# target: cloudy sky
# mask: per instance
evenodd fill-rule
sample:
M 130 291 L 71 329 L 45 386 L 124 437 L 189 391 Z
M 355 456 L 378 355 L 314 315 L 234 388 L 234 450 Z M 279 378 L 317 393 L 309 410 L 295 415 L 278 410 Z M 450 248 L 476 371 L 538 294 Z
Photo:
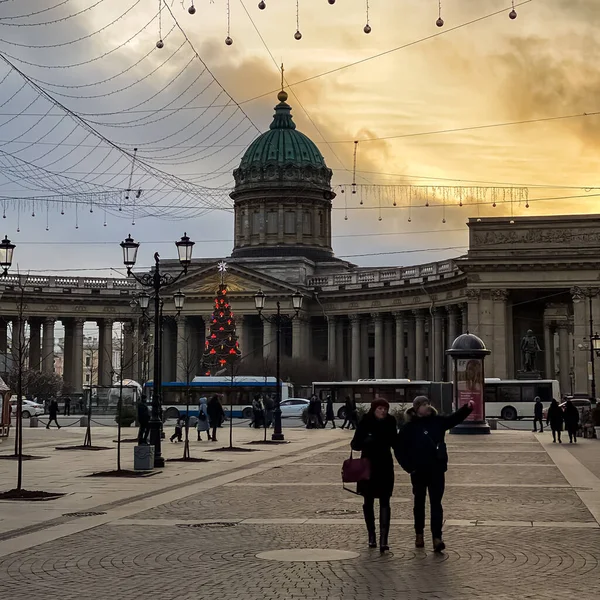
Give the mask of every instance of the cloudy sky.
M 20 271 L 122 275 L 119 242 L 129 233 L 143 242 L 139 263 L 147 266 L 155 249 L 165 257 L 175 257 L 173 243 L 185 230 L 196 242 L 196 257 L 226 257 L 232 248 L 231 173 L 248 143 L 269 125 L 280 79 L 278 65 L 283 62 L 297 127 L 317 143 L 334 173 L 336 187 L 352 184 L 354 140 L 358 140 L 356 180 L 359 194 L 339 193 L 334 203 L 334 251 L 360 265 L 407 265 L 457 256 L 466 250 L 466 218 L 481 215 L 599 213 L 598 190 L 600 115 L 489 127 L 483 126 L 579 115 L 600 110 L 597 32 L 600 16 L 596 0 L 535 0 L 516 2 L 517 20 L 509 20 L 510 0 L 442 0 L 443 28 L 436 27 L 437 0 L 369 0 L 370 35 L 365 35 L 366 3 L 358 0 L 298 0 L 300 41 L 295 40 L 296 3 L 270 0 L 262 12 L 253 0 L 230 1 L 230 47 L 223 43 L 227 35 L 227 0 L 195 0 L 196 14 L 187 13 L 192 0 L 168 0 L 158 19 L 158 0 L 4 0 L 0 2 L 0 207 L 4 215 L 2 232 L 18 244 L 16 259 Z M 161 35 L 165 47 L 155 48 Z M 133 149 L 139 148 L 131 170 Z

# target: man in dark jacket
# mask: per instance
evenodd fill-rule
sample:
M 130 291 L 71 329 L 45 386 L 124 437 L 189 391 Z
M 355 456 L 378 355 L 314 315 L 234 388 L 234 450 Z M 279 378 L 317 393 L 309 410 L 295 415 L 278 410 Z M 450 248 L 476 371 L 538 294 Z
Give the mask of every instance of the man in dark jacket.
M 539 422 L 540 429 L 540 433 L 543 433 L 543 408 L 544 410 L 543 404 L 539 396 L 535 397 L 534 413 L 533 432 L 537 432 L 537 423 Z
M 429 495 L 431 512 L 431 528 L 434 551 L 441 552 L 446 548 L 442 538 L 443 511 L 442 502 L 445 485 L 445 474 L 448 464 L 448 457 L 445 442 L 445 432 L 463 422 L 473 410 L 473 401 L 448 416 L 440 416 L 426 396 L 417 396 L 413 403 L 413 407 L 407 410 L 405 416 L 405 423 L 400 431 L 395 450 L 396 458 L 403 469 L 411 475 L 414 499 L 414 520 L 416 536 L 415 544 L 418 549 L 424 547 L 425 503 L 427 491 Z
M 50 429 L 50 426 L 53 421 L 56 424 L 58 429 L 60 429 L 60 425 L 58 424 L 57 417 L 59 411 L 59 407 L 56 398 L 52 398 L 49 407 L 49 419 L 47 424 L 46 429 Z
M 150 417 L 145 395 L 141 395 L 140 399 L 137 405 L 137 419 L 139 427 L 138 434 L 138 445 L 144 445 L 148 443 L 149 427 L 149 423 Z

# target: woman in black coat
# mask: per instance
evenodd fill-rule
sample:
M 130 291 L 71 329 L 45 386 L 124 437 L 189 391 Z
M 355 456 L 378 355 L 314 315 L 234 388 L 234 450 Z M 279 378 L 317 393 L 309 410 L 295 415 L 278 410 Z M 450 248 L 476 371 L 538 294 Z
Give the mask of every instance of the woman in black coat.
M 332 396 L 328 394 L 326 402 L 326 419 L 324 424 L 324 428 L 330 421 L 332 424 L 332 428 L 334 429 L 336 428 L 335 421 L 335 416 L 333 400 Z
M 209 425 L 212 430 L 212 437 L 210 438 L 213 442 L 217 442 L 216 435 L 217 428 L 220 427 L 224 420 L 225 414 L 222 406 L 217 395 L 213 395 L 207 405 L 207 412 L 209 421 Z
M 361 451 L 361 457 L 369 460 L 371 466 L 370 473 L 370 480 L 358 482 L 358 492 L 364 497 L 363 511 L 368 533 L 369 548 L 377 547 L 375 527 L 374 500 L 379 498 L 380 514 L 380 549 L 382 553 L 389 550 L 388 539 L 391 516 L 390 499 L 393 493 L 394 481 L 394 466 L 392 454 L 392 450 L 396 442 L 397 430 L 397 424 L 395 418 L 389 415 L 389 403 L 383 399 L 375 399 L 372 403 L 369 412 L 363 417 L 358 425 L 351 444 L 352 450 Z
M 570 443 L 577 442 L 577 433 L 579 426 L 579 412 L 578 410 L 571 400 L 567 400 L 564 412 L 564 419 L 565 427 L 568 433 Z
M 558 442 L 562 444 L 561 433 L 563 428 L 564 414 L 556 399 L 553 398 L 547 414 L 547 425 L 549 425 L 552 431 L 553 438 L 553 442 L 556 443 L 556 438 L 558 433 Z

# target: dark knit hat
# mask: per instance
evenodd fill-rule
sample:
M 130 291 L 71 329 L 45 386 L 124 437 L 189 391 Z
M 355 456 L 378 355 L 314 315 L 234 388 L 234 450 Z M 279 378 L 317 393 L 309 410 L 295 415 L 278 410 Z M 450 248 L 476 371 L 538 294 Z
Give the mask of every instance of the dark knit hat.
M 371 406 L 371 411 L 375 411 L 378 407 L 385 407 L 389 412 L 389 406 L 390 406 L 388 401 L 382 398 L 376 398 L 372 401 Z
M 431 405 L 430 401 L 428 397 L 423 395 L 421 395 L 414 398 L 413 403 L 413 407 L 416 412 L 418 410 L 420 406 L 427 405 Z

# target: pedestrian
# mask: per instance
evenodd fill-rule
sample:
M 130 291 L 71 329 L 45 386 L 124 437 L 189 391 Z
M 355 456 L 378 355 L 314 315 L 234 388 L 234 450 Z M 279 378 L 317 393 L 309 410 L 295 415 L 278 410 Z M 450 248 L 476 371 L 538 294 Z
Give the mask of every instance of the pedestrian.
M 374 505 L 374 500 L 379 498 L 379 513 L 380 535 L 379 544 L 381 554 L 389 550 L 389 544 L 388 539 L 391 517 L 390 499 L 393 493 L 394 481 L 394 468 L 392 450 L 396 444 L 397 430 L 396 420 L 389 413 L 389 404 L 385 399 L 377 398 L 371 403 L 371 408 L 359 423 L 351 443 L 351 449 L 361 452 L 361 457 L 370 460 L 370 479 L 358 482 L 358 493 L 363 496 L 363 512 L 368 534 L 368 543 L 370 548 L 377 547 Z
M 185 425 L 185 420 L 184 416 L 180 414 L 175 425 L 174 434 L 170 437 L 170 441 L 173 443 L 175 439 L 179 442 L 182 442 L 182 437 L 183 429 Z
M 534 413 L 534 421 L 533 428 L 534 426 L 533 432 L 537 432 L 537 423 L 539 422 L 540 429 L 540 433 L 543 433 L 543 404 L 539 396 L 535 396 Z
M 317 428 L 318 424 L 318 420 L 317 413 L 319 409 L 318 406 L 319 405 L 317 397 L 314 393 L 309 400 L 309 404 L 307 410 L 307 417 L 306 428 L 309 429 Z
M 59 430 L 61 428 L 57 421 L 57 417 L 59 410 L 58 401 L 53 397 L 49 406 L 49 419 L 47 424 L 46 429 L 50 429 L 50 425 L 54 420 L 54 422 Z
M 266 428 L 270 428 L 272 426 L 274 418 L 274 403 L 273 399 L 271 395 L 267 395 L 265 398 L 263 403 L 264 407 L 264 411 L 266 424 Z
M 258 394 L 254 396 L 252 405 L 253 415 L 253 422 L 254 428 L 261 428 L 264 419 L 263 412 L 263 406 L 259 395 Z
M 335 422 L 335 418 L 333 400 L 331 395 L 328 395 L 326 401 L 326 411 L 324 427 L 330 422 L 332 423 L 332 429 L 336 428 Z
M 344 404 L 344 421 L 340 429 L 346 428 L 346 425 L 350 430 L 350 426 L 353 422 L 353 417 L 352 415 L 353 411 L 352 402 L 350 396 L 346 396 Z
M 67 395 L 64 399 L 64 416 L 70 416 L 71 398 Z
M 220 427 L 225 417 L 224 411 L 217 395 L 213 395 L 207 404 L 207 413 L 209 421 L 209 425 L 212 430 L 212 435 L 210 438 L 213 442 L 217 442 L 216 433 L 217 428 Z
M 445 475 L 448 465 L 448 457 L 445 442 L 445 432 L 463 422 L 472 411 L 474 402 L 470 402 L 448 416 L 439 415 L 426 396 L 417 396 L 413 402 L 413 406 L 406 411 L 404 424 L 400 430 L 395 451 L 396 458 L 403 469 L 410 474 L 414 499 L 413 513 L 416 537 L 414 545 L 418 548 L 424 548 L 425 510 L 426 496 L 428 492 L 431 516 L 430 523 L 434 552 L 441 552 L 446 548 L 442 537 L 443 515 L 442 501 L 445 485 Z
M 137 405 L 137 419 L 139 427 L 138 434 L 138 445 L 148 445 L 149 425 L 150 417 L 147 404 L 146 403 L 146 395 L 142 394 Z
M 564 414 L 556 399 L 553 398 L 547 413 L 546 425 L 549 425 L 552 431 L 553 443 L 556 443 L 557 437 L 558 435 L 558 442 L 562 444 L 561 433 L 563 428 Z
M 576 443 L 580 417 L 579 412 L 577 408 L 570 399 L 565 402 L 564 417 L 565 429 L 567 430 L 569 437 L 569 443 Z
M 209 430 L 209 425 L 207 405 L 207 398 L 202 396 L 199 400 L 199 411 L 197 425 L 197 441 L 202 441 L 201 434 L 202 432 L 206 432 L 208 442 L 211 438 Z

